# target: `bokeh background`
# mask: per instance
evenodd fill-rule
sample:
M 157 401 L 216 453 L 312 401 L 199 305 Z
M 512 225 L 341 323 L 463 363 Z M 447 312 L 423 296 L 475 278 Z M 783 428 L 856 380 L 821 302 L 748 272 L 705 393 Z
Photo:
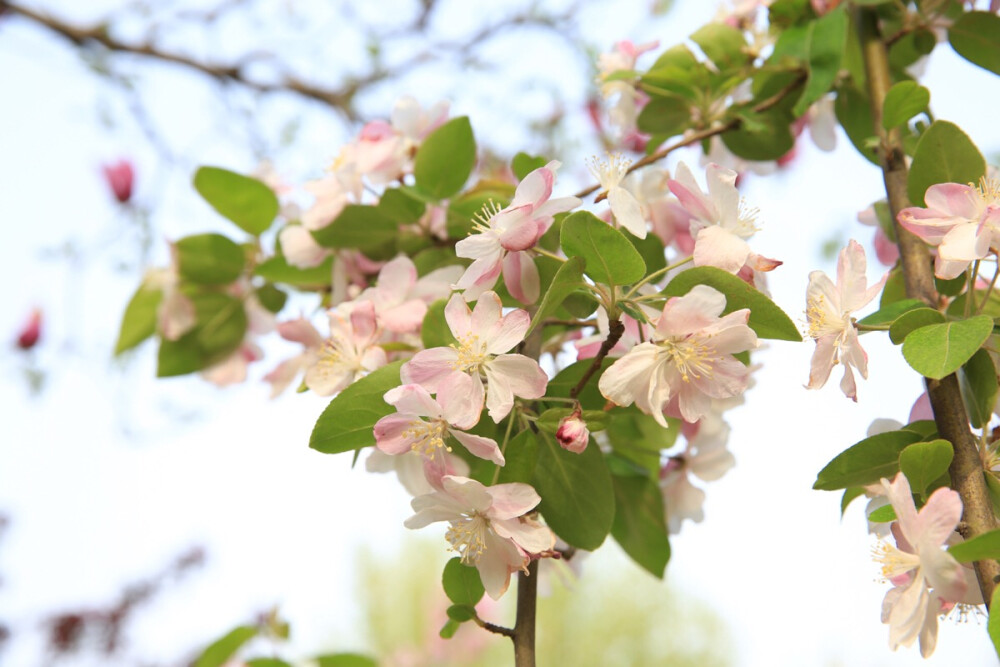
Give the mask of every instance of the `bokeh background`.
M 227 227 L 189 186 L 192 172 L 201 163 L 252 173 L 266 159 L 286 182 L 297 184 L 318 175 L 364 120 L 386 117 L 397 97 L 410 93 L 426 104 L 449 98 L 453 115 L 469 114 L 480 146 L 501 159 L 522 150 L 563 160 L 558 194 L 568 194 L 591 181 L 583 160 L 603 150 L 591 119 L 596 55 L 621 39 L 673 46 L 716 14 L 714 2 L 664 2 L 392 0 L 365 2 L 307 0 L 22 1 L 32 18 L 0 1 L 0 273 L 5 287 L 0 321 L 0 665 L 184 665 L 224 632 L 274 610 L 292 625 L 289 641 L 254 647 L 295 661 L 326 651 L 358 651 L 392 665 L 507 664 L 507 642 L 465 626 L 449 644 L 436 637 L 446 608 L 436 583 L 448 554 L 439 530 L 406 531 L 409 498 L 393 477 L 351 468 L 350 456 L 327 457 L 307 448 L 310 429 L 327 401 L 305 393 L 271 400 L 260 377 L 293 349 L 276 340 L 242 386 L 220 390 L 196 378 L 155 381 L 155 351 L 148 345 L 117 360 L 111 354 L 122 309 L 148 266 L 167 262 L 165 239 Z M 859 501 L 840 519 L 839 495 L 810 490 L 817 471 L 880 416 L 905 420 L 921 386 L 889 341 L 865 336 L 871 371 L 854 405 L 832 384 L 818 393 L 804 390 L 812 344 L 773 343 L 758 355 L 762 368 L 744 406 L 727 413 L 737 468 L 707 488 L 706 519 L 672 539 L 673 554 L 663 583 L 640 571 L 610 539 L 598 553 L 581 560 L 579 579 L 552 577 L 540 606 L 540 664 L 845 665 L 994 665 L 983 617 L 943 622 L 937 652 L 925 662 L 915 649 L 891 653 L 879 617 L 883 593 Z M 762 212 L 757 251 L 785 262 L 769 282 L 776 303 L 802 321 L 808 271 L 832 268 L 833 253 L 851 237 L 870 247 L 873 230 L 856 223 L 856 213 L 882 196 L 881 176 L 839 133 L 837 151 L 824 154 L 803 140 L 792 163 L 773 175 L 744 178 L 742 192 Z M 998 78 L 958 58 L 945 43 L 934 50 L 923 76 L 935 115 L 963 126 L 995 165 L 1000 145 L 992 110 L 1000 96 Z M 239 64 L 239 78 L 280 89 L 291 80 L 323 92 L 353 91 L 345 106 L 283 90 L 265 91 L 161 58 L 117 52 L 80 37 L 99 28 L 123 44 L 144 44 L 216 69 Z M 114 199 L 100 168 L 121 158 L 135 165 L 134 189 L 127 205 Z M 34 308 L 42 310 L 41 339 L 28 351 L 15 343 Z M 497 622 L 510 622 L 513 610 L 502 604 L 487 610 Z M 872 281 L 886 269 L 871 262 Z M 670 160 L 698 160 L 693 151 Z

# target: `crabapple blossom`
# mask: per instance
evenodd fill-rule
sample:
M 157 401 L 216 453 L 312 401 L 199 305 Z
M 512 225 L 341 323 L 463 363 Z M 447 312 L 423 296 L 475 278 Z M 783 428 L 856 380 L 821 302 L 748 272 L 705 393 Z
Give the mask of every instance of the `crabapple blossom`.
M 441 489 L 441 476 L 436 477 L 433 485 L 427 474 L 427 461 L 415 451 L 398 455 L 385 454 L 377 448 L 373 448 L 365 463 L 366 471 L 378 473 L 395 472 L 398 480 L 407 492 L 414 497 Z M 444 475 L 468 476 L 470 469 L 468 463 L 456 455 L 446 452 L 443 457 L 443 464 Z
M 599 389 L 606 398 L 621 406 L 636 404 L 641 411 L 654 417 L 665 428 L 664 410 L 680 416 L 686 421 L 695 422 L 708 412 L 713 398 L 725 398 L 739 395 L 747 388 L 749 369 L 732 355 L 757 347 L 757 336 L 747 324 L 750 313 L 747 309 L 737 310 L 720 318 L 726 303 L 725 296 L 710 286 L 697 285 L 685 296 L 672 298 L 665 304 L 649 341 L 638 344 L 606 370 L 599 381 Z
M 817 346 L 812 358 L 808 389 L 818 389 L 825 384 L 835 364 L 843 363 L 845 371 L 840 387 L 846 396 L 856 401 L 856 385 L 851 367 L 856 368 L 863 378 L 867 378 L 867 355 L 861 346 L 851 314 L 871 302 L 881 290 L 888 277 L 888 273 L 871 287 L 867 287 L 865 251 L 860 245 L 852 239 L 839 255 L 836 285 L 832 282 L 826 274 L 820 271 L 811 271 L 807 294 L 808 335 L 816 340 Z
M 897 217 L 900 224 L 929 244 L 939 247 L 935 265 L 935 275 L 944 279 L 955 278 L 964 272 L 970 264 L 1000 250 L 1000 179 L 983 177 L 977 186 L 952 183 L 943 183 L 930 186 L 925 193 L 926 208 L 912 207 L 900 211 Z
M 330 334 L 307 367 L 305 375 L 305 384 L 319 396 L 329 396 L 339 392 L 360 377 L 386 364 L 388 355 L 377 344 L 380 333 L 376 320 L 374 305 L 370 302 L 347 302 L 329 310 Z
M 752 252 L 746 241 L 757 231 L 756 222 L 757 210 L 748 208 L 736 188 L 737 173 L 713 163 L 706 167 L 707 195 L 703 193 L 687 165 L 682 162 L 677 166 L 674 179 L 669 180 L 669 188 L 691 216 L 690 231 L 695 240 L 693 252 L 694 264 L 698 266 L 713 266 L 735 274 L 747 264 L 758 271 L 771 271 L 782 263 L 759 255 Z
M 303 346 L 303 351 L 299 354 L 282 362 L 274 369 L 264 377 L 265 381 L 271 384 L 271 398 L 275 398 L 282 393 L 293 380 L 303 371 L 315 362 L 324 343 L 323 337 L 307 319 L 301 317 L 294 320 L 278 323 L 276 328 L 279 335 L 286 340 L 299 343 Z
M 411 259 L 405 256 L 400 256 L 387 263 L 381 268 L 375 286 L 366 289 L 357 297 L 357 301 L 371 301 L 374 305 L 380 324 L 393 333 L 411 333 L 419 330 L 427 310 L 427 304 L 450 295 L 450 286 L 464 270 L 459 265 L 438 269 L 419 279 L 416 267 Z
M 16 339 L 16 346 L 22 350 L 29 350 L 35 347 L 41 338 L 43 315 L 41 308 L 34 308 L 21 328 Z
M 511 203 L 506 208 L 486 207 L 475 223 L 474 228 L 477 233 L 459 241 L 455 246 L 456 256 L 474 260 L 456 284 L 456 289 L 463 290 L 466 301 L 475 301 L 485 290 L 492 289 L 502 270 L 507 288 L 513 296 L 523 303 L 535 303 L 540 291 L 538 272 L 531 257 L 525 252 L 534 246 L 552 224 L 555 214 L 568 211 L 580 205 L 580 200 L 575 197 L 550 198 L 560 162 L 552 161 L 528 174 L 517 187 Z
M 575 453 L 582 453 L 588 445 L 590 434 L 586 423 L 582 418 L 582 408 L 577 404 L 572 413 L 561 419 L 556 432 L 556 438 L 562 448 Z
M 477 568 L 486 591 L 493 600 L 499 599 L 508 588 L 511 573 L 525 569 L 530 556 L 543 554 L 551 550 L 556 542 L 550 529 L 523 515 L 537 506 L 541 498 L 530 485 L 519 483 L 498 484 L 489 487 L 469 478 L 449 475 L 442 478 L 442 490 L 414 498 L 410 504 L 416 513 L 403 523 L 409 529 L 421 528 L 436 521 L 448 521 L 451 525 L 445 537 L 464 562 Z
M 962 566 L 949 554 L 941 548 L 953 534 L 962 514 L 962 502 L 957 492 L 947 488 L 940 488 L 933 492 L 919 512 L 915 508 L 908 479 L 900 471 L 891 483 L 883 477 L 881 483 L 898 519 L 891 527 L 897 546 L 883 542 L 876 552 L 876 559 L 882 563 L 882 574 L 895 585 L 887 593 L 883 602 L 882 621 L 890 626 L 889 645 L 894 650 L 900 646 L 909 646 L 919 638 L 922 657 L 928 657 L 935 649 L 937 634 L 937 617 L 945 604 L 961 601 L 967 592 L 968 585 Z
M 648 101 L 648 97 L 631 81 L 617 78 L 609 80 L 611 76 L 617 72 L 634 70 L 639 56 L 658 47 L 659 42 L 653 42 L 637 45 L 628 40 L 623 40 L 616 43 L 612 51 L 600 54 L 597 62 L 598 74 L 597 81 L 601 95 L 608 105 L 609 121 L 624 134 L 634 129 L 640 108 Z
M 622 186 L 622 181 L 627 174 L 631 161 L 624 158 L 620 155 L 608 155 L 608 160 L 604 161 L 593 158 L 590 162 L 591 173 L 597 178 L 601 186 L 607 193 L 607 198 L 617 225 L 624 228 L 640 239 L 645 239 L 647 232 L 647 223 L 643 215 L 640 203 L 632 192 Z
M 373 426 L 377 449 L 389 454 L 400 454 L 413 451 L 433 462 L 451 449 L 444 443 L 450 435 L 474 455 L 502 466 L 506 462 L 496 442 L 492 439 L 463 432 L 477 424 L 481 413 L 481 404 L 473 387 L 475 380 L 465 373 L 454 371 L 438 383 L 436 399 L 418 384 L 407 384 L 394 388 L 385 394 L 385 401 L 397 408 L 397 413 L 383 417 Z
M 691 483 L 689 472 L 703 481 L 716 481 L 735 465 L 735 458 L 726 448 L 730 427 L 715 411 L 707 414 L 695 424 L 686 424 L 688 441 L 684 451 L 669 458 L 660 470 L 660 486 L 662 490 L 669 532 L 673 534 L 679 533 L 683 520 L 687 519 L 699 524 L 704 518 L 703 505 L 706 492 Z
M 131 162 L 126 159 L 120 159 L 116 162 L 103 165 L 102 170 L 104 177 L 116 200 L 120 203 L 125 204 L 131 199 L 134 181 L 134 168 Z
M 421 351 L 401 367 L 402 382 L 419 384 L 430 392 L 437 392 L 442 382 L 455 370 L 465 373 L 474 379 L 471 389 L 476 395 L 481 411 L 485 392 L 485 403 L 491 418 L 498 423 L 512 410 L 514 396 L 529 399 L 539 398 L 544 394 L 547 383 L 547 377 L 536 361 L 523 355 L 506 353 L 523 340 L 531 321 L 526 311 L 517 308 L 504 316 L 500 299 L 494 292 L 486 292 L 477 301 L 474 310 L 470 311 L 461 295 L 453 294 L 445 309 L 445 318 L 457 342 L 449 347 L 439 347 Z

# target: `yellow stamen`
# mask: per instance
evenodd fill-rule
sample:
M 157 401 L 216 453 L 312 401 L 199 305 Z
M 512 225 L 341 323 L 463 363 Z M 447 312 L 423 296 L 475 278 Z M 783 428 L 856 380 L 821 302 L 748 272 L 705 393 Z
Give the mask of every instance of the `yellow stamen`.
M 475 565 L 486 549 L 486 533 L 489 528 L 489 520 L 476 512 L 470 515 L 451 522 L 445 537 L 451 545 L 451 549 L 460 554 L 462 563 Z
M 488 359 L 487 348 L 486 344 L 479 341 L 479 337 L 473 333 L 465 336 L 458 338 L 458 343 L 450 346 L 457 351 L 457 358 L 452 364 L 454 369 L 464 372 L 478 373 L 483 363 Z
M 713 348 L 695 337 L 682 340 L 676 340 L 668 339 L 660 342 L 661 353 L 669 357 L 670 362 L 674 364 L 680 373 L 683 382 L 689 382 L 693 379 L 700 379 L 711 376 L 716 355 Z
M 419 420 L 413 421 L 407 429 L 403 431 L 402 436 L 413 440 L 411 450 L 429 459 L 434 459 L 441 449 L 450 452 L 452 448 L 445 446 L 445 440 L 448 424 L 443 420 L 437 419 L 430 422 Z

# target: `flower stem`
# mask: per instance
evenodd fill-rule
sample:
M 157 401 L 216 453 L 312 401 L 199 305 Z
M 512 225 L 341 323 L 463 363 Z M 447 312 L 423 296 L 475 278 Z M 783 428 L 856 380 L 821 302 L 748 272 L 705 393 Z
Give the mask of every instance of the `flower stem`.
M 683 265 L 693 261 L 693 256 L 689 256 L 685 258 L 654 272 L 647 276 L 637 283 L 633 285 L 629 291 L 625 294 L 624 299 L 628 299 L 634 294 L 644 285 L 654 280 Z
M 507 447 L 515 420 L 515 411 L 518 411 L 516 406 L 508 416 L 508 424 L 500 450 L 502 455 L 506 455 L 506 447 Z M 495 465 L 495 469 L 491 485 L 496 485 L 498 481 L 500 472 L 500 465 Z
M 994 288 L 1000 275 L 1000 261 L 998 261 L 993 277 L 985 293 L 982 301 L 979 305 L 975 313 L 980 315 L 988 302 Z

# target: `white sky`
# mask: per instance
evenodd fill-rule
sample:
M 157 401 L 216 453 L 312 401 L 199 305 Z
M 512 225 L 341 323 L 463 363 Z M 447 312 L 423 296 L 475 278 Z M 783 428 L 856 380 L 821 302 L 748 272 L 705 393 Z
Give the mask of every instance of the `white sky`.
M 0 267 L 6 288 L 0 335 L 10 337 L 35 304 L 46 308 L 46 340 L 38 356 L 49 377 L 43 394 L 28 395 L 21 360 L 9 347 L 1 352 L 0 511 L 13 519 L 0 548 L 0 618 L 19 635 L 33 634 L 45 612 L 110 602 L 125 583 L 146 577 L 194 542 L 206 545 L 210 563 L 139 614 L 132 636 L 145 655 L 177 656 L 180 649 L 214 638 L 255 610 L 278 602 L 293 625 L 294 648 L 306 655 L 322 648 L 365 648 L 353 644 L 351 561 L 361 544 L 383 554 L 399 547 L 409 500 L 391 478 L 349 470 L 350 456 L 326 457 L 307 449 L 309 431 L 326 400 L 294 393 L 272 403 L 258 382 L 223 392 L 193 380 L 154 381 L 154 353 L 148 345 L 124 370 L 109 359 L 121 311 L 136 282 L 136 273 L 116 271 L 115 263 L 132 258 L 96 168 L 101 161 L 127 154 L 138 162 L 138 200 L 156 202 L 161 230 L 171 237 L 213 227 L 227 231 L 176 173 L 154 187 L 156 158 L 128 123 L 116 132 L 99 128 L 95 110 L 106 94 L 66 48 L 40 31 L 0 20 L 0 156 L 0 219 L 7 241 L 0 245 Z M 876 416 L 905 420 L 920 384 L 888 341 L 869 335 L 870 379 L 860 383 L 858 405 L 844 399 L 836 386 L 840 373 L 819 393 L 803 390 L 813 344 L 771 343 L 745 406 L 728 414 L 738 467 L 707 489 L 706 520 L 674 538 L 668 583 L 713 605 L 733 634 L 738 665 L 911 665 L 991 664 L 994 658 L 982 621 L 959 627 L 945 620 L 934 659 L 924 662 L 915 648 L 891 654 L 879 613 L 886 586 L 878 583 L 859 501 L 840 522 L 839 494 L 811 491 L 815 474 L 830 458 L 861 437 Z M 792 171 L 775 177 L 750 179 L 744 195 L 762 211 L 756 250 L 785 262 L 769 282 L 776 302 L 801 320 L 808 271 L 833 268 L 818 256 L 819 244 L 835 234 L 869 244 L 872 230 L 855 223 L 855 213 L 881 196 L 881 177 L 839 136 L 841 149 L 831 156 L 806 146 Z M 205 87 L 199 79 L 172 70 L 154 72 L 150 100 L 190 163 L 212 162 L 248 171 L 255 163 L 229 136 L 213 140 L 217 120 L 200 118 Z M 991 112 L 1000 93 L 998 79 L 960 60 L 944 44 L 935 53 L 925 79 L 936 115 L 964 127 L 989 157 L 1000 149 Z M 587 37 L 604 48 L 621 37 L 673 44 L 712 15 L 707 3 L 681 2 L 676 12 L 655 26 L 642 21 L 639 9 L 594 9 L 583 16 Z M 344 137 L 314 114 L 305 118 L 300 156 L 278 166 L 292 172 L 317 170 Z M 478 135 L 516 131 L 509 119 L 492 119 L 488 101 L 504 87 L 493 81 L 454 100 L 456 113 L 470 112 Z M 71 238 L 88 248 L 85 262 L 43 258 L 43 254 Z M 37 644 L 15 641 L 6 657 L 13 664 L 39 664 Z M 573 176 L 585 177 L 584 165 L 565 163 L 560 193 L 570 193 Z M 257 370 L 258 377 L 292 349 L 277 346 Z M 422 101 L 431 102 L 441 82 L 432 80 L 419 89 Z M 613 557 L 592 560 L 589 568 L 630 566 Z M 414 90 L 379 90 L 386 113 L 394 97 Z M 524 66 L 545 67 L 543 62 L 521 54 Z

